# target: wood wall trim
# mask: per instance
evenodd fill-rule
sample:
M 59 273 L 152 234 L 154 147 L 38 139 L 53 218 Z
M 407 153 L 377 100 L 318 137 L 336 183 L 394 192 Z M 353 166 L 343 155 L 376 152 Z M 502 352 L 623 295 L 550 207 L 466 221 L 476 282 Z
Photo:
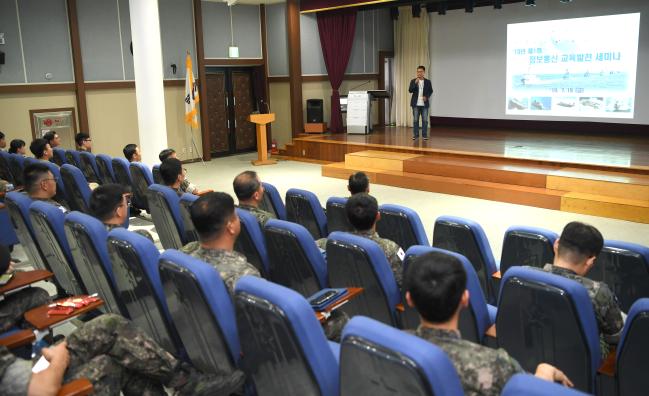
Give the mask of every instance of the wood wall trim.
M 135 89 L 135 81 L 98 81 L 96 82 L 86 82 L 85 86 L 87 90 L 95 90 L 116 89 Z
M 264 59 L 248 58 L 209 58 L 204 60 L 206 66 L 259 66 L 265 64 Z
M 207 96 L 205 62 L 204 44 L 202 18 L 202 11 L 201 0 L 193 0 L 194 14 L 194 25 L 196 44 L 196 55 L 198 74 L 199 99 L 202 144 L 203 160 L 208 161 L 211 159 L 211 147 L 207 103 Z
M 0 85 L 0 94 L 28 93 L 45 92 L 56 92 L 67 91 L 74 92 L 76 88 L 76 83 L 49 83 L 47 84 L 26 84 L 4 85 Z
M 291 126 L 292 136 L 295 137 L 302 133 L 303 127 L 302 79 L 301 65 L 300 32 L 300 0 L 287 0 L 286 5 L 286 19 L 289 65 L 289 86 L 290 100 Z
M 90 133 L 89 127 L 88 116 L 83 68 L 77 12 L 77 7 L 76 0 L 67 0 L 67 6 L 71 47 L 75 84 L 76 102 L 79 115 L 79 129 L 86 133 Z
M 379 71 L 378 76 L 377 87 L 380 91 L 385 89 L 385 74 L 384 63 L 386 58 L 394 58 L 394 51 L 378 51 L 378 65 Z M 379 125 L 385 125 L 385 116 L 384 105 L 385 99 L 379 99 L 378 104 L 378 113 Z
M 269 109 L 273 109 L 270 103 L 270 93 L 268 75 L 268 63 L 267 42 L 266 19 L 266 12 L 264 4 L 260 4 L 261 41 L 263 61 L 264 61 L 263 68 L 263 72 L 265 89 L 265 93 L 264 98 L 266 101 Z M 272 127 L 269 123 L 267 126 L 267 147 L 271 148 L 272 136 Z M 259 111 L 263 111 L 260 106 Z
M 290 78 L 287 76 L 269 76 L 268 79 L 269 83 L 273 83 L 288 82 L 290 81 Z
M 645 135 L 649 136 L 649 125 L 643 124 L 633 124 L 602 122 L 562 121 L 530 120 L 510 119 L 490 119 L 430 116 L 430 125 L 441 126 L 469 127 L 483 129 L 505 129 L 528 130 L 546 130 L 553 131 L 589 134 L 611 133 L 622 135 Z
M 343 78 L 343 80 L 351 81 L 356 80 L 379 80 L 380 78 L 379 74 L 346 74 Z M 329 80 L 328 75 L 309 75 L 307 76 L 302 76 L 301 79 L 302 82 L 328 82 Z M 275 83 L 290 82 L 290 76 L 269 76 L 268 79 L 270 83 Z

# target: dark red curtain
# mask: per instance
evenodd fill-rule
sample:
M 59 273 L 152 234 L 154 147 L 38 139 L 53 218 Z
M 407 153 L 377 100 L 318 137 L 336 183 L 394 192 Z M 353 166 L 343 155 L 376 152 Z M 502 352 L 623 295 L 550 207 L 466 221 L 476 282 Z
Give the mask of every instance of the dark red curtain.
M 329 128 L 332 133 L 343 132 L 342 119 L 340 108 L 340 96 L 338 90 L 341 84 L 350 56 L 355 30 L 356 10 L 352 9 L 344 9 L 335 11 L 321 12 L 317 13 L 318 28 L 323 55 L 332 89 L 331 102 L 331 116 Z

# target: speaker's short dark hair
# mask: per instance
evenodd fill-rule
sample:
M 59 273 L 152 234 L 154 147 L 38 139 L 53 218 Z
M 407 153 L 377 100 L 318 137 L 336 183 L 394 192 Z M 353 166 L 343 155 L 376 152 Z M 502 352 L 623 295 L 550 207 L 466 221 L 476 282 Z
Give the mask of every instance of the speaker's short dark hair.
M 161 164 L 159 169 L 161 177 L 165 185 L 169 186 L 173 185 L 176 181 L 178 177 L 182 172 L 182 163 L 178 159 L 174 158 L 166 158 Z
M 354 194 L 367 192 L 369 185 L 369 179 L 365 173 L 359 171 L 349 176 L 348 182 L 348 189 L 353 196 Z
M 159 153 L 159 160 L 162 162 L 174 153 L 177 152 L 172 148 L 168 148 L 163 150 Z
M 38 182 L 42 179 L 43 175 L 45 175 L 50 171 L 47 165 L 40 163 L 33 163 L 24 167 L 23 176 L 23 180 L 26 192 L 32 192 L 36 186 Z
M 420 64 L 417 68 L 418 70 L 421 69 L 425 71 L 426 70 L 425 66 L 421 65 Z
M 10 143 L 9 153 L 17 153 L 17 150 L 25 146 L 26 144 L 26 142 L 20 139 L 13 139 Z
M 123 149 L 123 153 L 126 158 L 129 162 L 131 162 L 134 155 L 138 146 L 135 144 L 127 144 Z
M 405 274 L 405 288 L 410 294 L 412 301 L 420 315 L 427 321 L 435 323 L 442 323 L 449 320 L 455 312 L 460 302 L 463 293 L 466 288 L 467 276 L 462 264 L 456 257 L 440 252 L 430 252 L 416 257 L 411 260 Z
M 234 202 L 232 197 L 229 194 L 221 192 L 210 192 L 199 197 L 190 207 L 190 216 L 201 241 L 208 241 L 220 236 L 223 231 L 228 220 L 231 219 L 235 212 Z
M 591 257 L 599 255 L 603 247 L 604 241 L 602 234 L 593 226 L 583 223 L 574 221 L 569 223 L 565 226 L 559 239 L 558 254 L 561 257 L 573 263 L 578 263 Z
M 44 140 L 45 138 L 51 145 L 52 140 L 54 140 L 57 133 L 54 131 L 49 131 L 43 135 Z
M 251 198 L 255 192 L 259 189 L 261 185 L 259 181 L 258 176 L 256 172 L 248 170 L 241 173 L 236 176 L 233 182 L 233 188 L 238 200 L 247 200 Z
M 30 150 L 36 158 L 42 158 L 46 149 L 46 147 L 49 143 L 45 139 L 41 138 L 36 138 L 38 139 L 33 140 L 30 145 Z
M 75 136 L 75 141 L 77 146 L 81 146 L 83 143 L 83 141 L 90 138 L 89 134 L 85 133 L 77 133 Z
M 366 193 L 359 193 L 350 197 L 347 201 L 345 206 L 348 219 L 353 227 L 359 231 L 365 231 L 370 229 L 374 225 L 378 211 L 378 202 L 374 197 Z
M 103 222 L 109 220 L 114 212 L 121 203 L 123 195 L 131 192 L 128 188 L 120 184 L 111 183 L 102 185 L 101 185 L 94 189 L 90 197 L 89 204 L 89 211 L 91 215 Z

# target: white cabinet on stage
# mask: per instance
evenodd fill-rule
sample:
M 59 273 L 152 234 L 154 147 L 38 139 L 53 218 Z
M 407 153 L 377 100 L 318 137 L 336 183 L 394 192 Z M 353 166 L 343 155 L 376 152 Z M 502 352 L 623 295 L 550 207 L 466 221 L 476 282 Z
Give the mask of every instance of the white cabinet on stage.
M 370 111 L 370 94 L 366 91 L 350 91 L 347 96 L 347 119 L 346 121 L 348 134 L 367 134 L 371 130 Z

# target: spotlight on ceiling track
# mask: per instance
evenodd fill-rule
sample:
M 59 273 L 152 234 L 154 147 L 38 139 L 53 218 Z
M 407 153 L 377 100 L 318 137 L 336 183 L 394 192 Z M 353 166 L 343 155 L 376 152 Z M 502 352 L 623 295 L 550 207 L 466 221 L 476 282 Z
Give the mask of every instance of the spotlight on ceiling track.
M 502 0 L 494 0 L 494 9 L 502 9 Z
M 412 4 L 412 14 L 413 18 L 419 18 L 421 13 L 421 5 L 418 3 L 414 3 L 416 4 Z
M 536 0 L 526 0 L 525 2 L 525 6 L 532 7 L 536 6 Z
M 441 15 L 446 15 L 446 13 L 448 6 L 447 2 L 443 1 L 443 2 L 438 3 L 438 14 Z
M 472 13 L 474 8 L 474 5 L 475 1 L 473 0 L 466 0 L 465 3 L 465 12 L 470 13 Z

